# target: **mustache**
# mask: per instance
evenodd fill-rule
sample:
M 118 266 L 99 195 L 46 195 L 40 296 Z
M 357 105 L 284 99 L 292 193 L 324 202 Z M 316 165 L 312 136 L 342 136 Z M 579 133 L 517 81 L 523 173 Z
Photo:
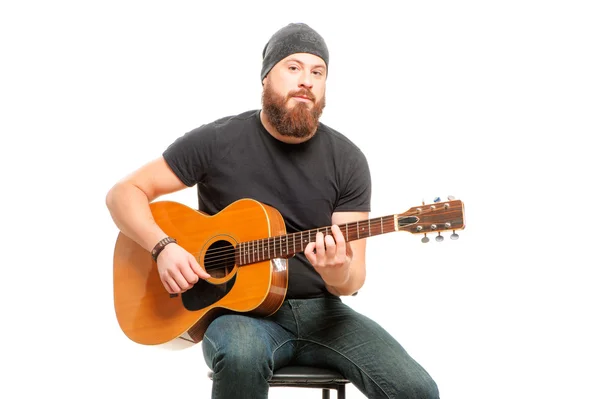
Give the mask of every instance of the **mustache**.
M 312 101 L 315 102 L 315 97 L 313 94 L 313 93 L 306 89 L 301 89 L 297 91 L 289 94 L 288 97 L 288 99 L 292 97 L 298 96 L 302 96 L 307 98 Z

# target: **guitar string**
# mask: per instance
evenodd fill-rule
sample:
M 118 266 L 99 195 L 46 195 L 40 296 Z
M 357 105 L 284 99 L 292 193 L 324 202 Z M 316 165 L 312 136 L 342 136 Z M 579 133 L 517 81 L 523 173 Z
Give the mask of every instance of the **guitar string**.
M 240 243 L 236 247 L 230 246 L 220 249 L 209 249 L 206 254 L 211 256 L 211 260 L 214 265 L 215 261 L 223 260 L 224 264 L 231 260 L 236 254 L 237 248 L 242 244 L 246 244 L 247 249 L 251 249 L 249 244 L 254 243 L 253 247 L 262 249 L 247 254 L 248 257 L 252 257 L 254 252 L 260 258 L 265 251 L 264 241 L 267 241 L 267 255 L 271 255 L 271 249 L 270 245 L 273 244 L 274 258 L 278 250 L 283 257 L 283 247 L 288 245 L 292 242 L 291 246 L 294 246 L 294 240 L 291 236 L 297 236 L 300 232 L 284 235 L 255 240 L 247 241 Z M 377 226 L 384 226 L 386 229 L 395 227 L 394 215 L 376 218 L 365 221 L 358 221 L 358 227 L 356 222 L 348 223 L 348 235 L 356 233 L 359 228 L 368 226 L 370 221 L 375 223 L 371 227 L 377 229 Z M 322 230 L 330 230 L 330 227 L 308 230 L 310 240 L 310 234 Z M 401 217 L 410 217 L 419 214 L 416 212 L 414 213 L 404 213 Z M 191 255 L 198 256 L 202 252 L 196 252 Z M 280 239 L 284 237 L 288 237 L 283 243 Z M 380 230 L 375 235 L 383 234 Z M 307 232 L 302 232 L 302 237 Z M 294 253 L 299 252 L 294 248 Z M 347 229 L 343 228 L 342 233 Z M 369 237 L 374 234 L 369 233 Z M 261 246 L 261 240 L 263 243 Z
M 238 253 L 237 247 L 230 247 L 219 249 L 209 249 L 204 258 L 210 256 L 210 259 L 206 261 L 204 265 L 206 270 L 211 270 L 231 266 L 237 263 L 235 258 Z M 283 250 L 286 242 L 280 242 L 279 237 L 285 237 L 281 236 L 271 237 L 263 239 L 255 240 L 256 247 L 260 246 L 262 250 L 260 250 L 246 254 L 247 258 L 251 258 L 255 255 L 260 259 L 246 263 L 248 264 L 258 262 L 270 259 L 271 252 L 275 255 L 271 258 L 276 258 L 277 251 L 281 254 L 285 251 L 287 256 L 288 252 Z M 395 224 L 393 218 L 390 220 L 386 220 L 381 223 L 377 222 L 378 227 L 383 226 L 384 230 L 390 228 L 394 228 Z M 357 227 L 355 224 L 348 228 L 348 235 L 355 234 L 359 229 L 368 225 L 368 221 L 364 223 L 364 226 L 359 222 Z M 264 258 L 263 254 L 267 248 L 263 245 L 259 245 L 258 242 L 268 240 L 269 244 L 273 244 L 273 248 L 269 248 L 267 255 L 268 257 Z M 324 228 L 310 230 L 309 232 L 315 232 Z M 292 242 L 291 246 L 293 247 L 293 240 L 288 239 L 286 243 Z M 293 233 L 287 236 L 297 235 L 301 233 Z M 191 254 L 198 256 L 200 252 Z M 376 235 L 383 234 L 380 230 Z M 254 241 L 251 241 L 245 242 L 245 245 Z M 373 235 L 373 233 L 369 233 L 369 237 Z M 300 252 L 293 248 L 294 252 Z M 301 248 L 306 248 L 303 244 Z M 241 252 L 239 255 L 244 256 Z
M 294 238 L 302 233 L 302 239 L 307 232 L 309 240 L 312 234 L 319 232 L 327 233 L 331 230 L 331 226 L 283 235 L 242 242 L 235 246 L 228 246 L 227 248 L 211 249 L 208 250 L 205 257 L 210 255 L 210 259 L 205 262 L 204 266 L 206 270 L 211 270 L 231 266 L 237 263 L 236 255 L 245 256 L 249 259 L 257 256 L 260 260 L 253 260 L 243 264 L 250 264 L 267 260 L 277 257 L 277 251 L 282 258 L 284 253 L 283 248 L 291 242 L 294 247 Z M 357 233 L 359 229 L 370 225 L 376 229 L 378 225 L 382 228 L 395 228 L 395 221 L 394 216 L 402 217 L 409 217 L 417 215 L 424 216 L 424 213 L 412 212 L 408 212 L 400 215 L 390 215 L 378 218 L 347 223 L 341 226 L 348 226 L 347 233 L 348 235 Z M 262 250 L 251 252 L 244 255 L 238 245 L 245 244 L 249 250 L 252 243 L 256 248 L 261 247 Z M 264 243 L 266 240 L 268 248 L 266 259 L 264 256 L 265 248 Z M 285 255 L 290 255 L 301 251 L 296 251 L 295 246 L 292 253 L 285 251 Z M 443 214 L 457 210 L 456 209 L 444 210 Z M 202 252 L 196 252 L 191 254 L 196 257 Z M 343 234 L 346 230 L 346 227 L 340 227 Z M 282 243 L 281 239 L 284 237 L 288 237 Z M 383 234 L 380 230 L 376 235 Z M 301 249 L 307 246 L 301 244 Z M 369 233 L 369 237 L 374 234 Z M 273 248 L 269 247 L 273 243 Z M 271 252 L 273 252 L 273 256 L 271 258 Z
M 237 247 L 229 247 L 222 249 L 208 250 L 205 256 L 205 260 L 210 254 L 210 259 L 204 263 L 205 269 L 210 270 L 230 266 L 235 263 L 237 263 L 235 257 L 238 253 Z M 263 261 L 272 258 L 276 258 L 277 251 L 281 254 L 284 252 L 288 255 L 287 250 L 283 251 L 285 244 L 273 241 L 274 247 L 269 249 L 267 258 L 256 260 L 244 264 L 248 264 Z M 348 228 L 348 235 L 354 234 L 360 226 L 361 227 L 359 223 L 359 227 L 355 226 Z M 382 223 L 385 228 L 394 227 L 394 221 L 393 220 Z M 264 251 L 258 251 L 255 253 L 260 259 Z M 249 253 L 246 255 L 249 259 L 253 257 L 253 253 Z M 279 236 L 275 237 L 270 237 L 269 240 L 273 239 L 276 240 Z M 195 256 L 199 256 L 200 252 L 191 254 Z M 288 240 L 288 242 L 292 242 L 291 247 L 294 245 L 292 240 Z M 262 249 L 266 250 L 268 248 L 263 245 Z M 294 252 L 292 253 L 299 252 L 294 247 Z M 304 244 L 301 248 L 306 248 Z M 271 252 L 275 255 L 271 257 Z
M 227 247 L 229 248 L 211 250 L 207 251 L 207 255 L 214 255 L 209 261 L 205 261 L 205 269 L 209 270 L 226 267 L 236 263 L 235 255 L 238 247 Z M 393 215 L 380 218 L 376 218 L 365 221 L 359 221 L 358 224 L 354 223 L 349 223 L 348 235 L 353 234 L 361 227 L 367 226 L 371 222 L 380 219 L 378 223 L 381 227 L 390 228 L 390 223 L 392 230 L 395 226 Z M 277 236 L 264 239 L 244 242 L 246 244 L 254 242 L 258 248 L 260 241 L 268 240 L 274 244 L 272 258 L 277 258 L 276 253 L 278 250 L 283 257 L 283 246 L 288 243 L 277 242 L 278 238 L 285 236 Z M 250 264 L 270 259 L 271 253 L 270 247 L 268 250 L 267 258 L 264 258 L 264 243 L 262 249 L 245 255 L 249 258 L 257 255 L 259 260 L 253 260 L 244 264 Z M 401 217 L 410 217 L 419 214 L 418 213 L 404 213 Z M 301 251 L 297 251 L 293 248 L 294 252 L 290 253 L 286 251 L 285 255 L 289 255 Z M 309 232 L 314 232 L 326 229 L 324 228 L 310 230 Z M 292 233 L 287 236 L 297 235 L 301 233 Z M 383 234 L 380 230 L 376 235 Z M 194 253 L 195 257 L 200 253 Z M 369 233 L 369 237 L 374 234 Z
M 261 239 L 246 241 L 239 243 L 238 242 L 238 246 L 242 244 L 248 245 L 252 243 L 256 243 L 258 245 L 261 241 L 264 242 L 269 241 L 269 244 L 272 243 L 276 244 L 282 247 L 286 245 L 285 241 L 290 242 L 294 242 L 294 238 L 291 236 L 299 236 L 300 232 L 292 233 L 285 235 L 269 237 Z M 353 226 L 348 228 L 348 232 L 349 236 L 351 232 L 353 235 L 359 227 L 366 227 L 359 224 L 358 228 L 355 224 L 354 224 L 351 225 Z M 211 253 L 227 252 L 231 251 L 231 247 L 227 247 L 227 248 L 211 250 Z M 308 231 L 309 234 L 309 238 L 317 232 L 317 229 L 307 231 L 301 233 L 303 238 Z M 382 222 L 385 227 L 389 227 L 390 223 L 394 227 L 394 220 Z M 372 226 L 371 231 L 374 228 L 378 228 L 382 223 L 377 223 L 377 227 Z M 282 237 L 288 237 L 282 243 Z M 342 235 L 347 230 L 342 228 Z M 328 226 L 327 231 L 331 230 Z M 377 232 L 377 235 L 382 233 L 381 232 Z M 201 253 L 199 252 L 194 254 L 197 255 Z M 324 229 L 326 228 L 319 228 L 318 230 Z

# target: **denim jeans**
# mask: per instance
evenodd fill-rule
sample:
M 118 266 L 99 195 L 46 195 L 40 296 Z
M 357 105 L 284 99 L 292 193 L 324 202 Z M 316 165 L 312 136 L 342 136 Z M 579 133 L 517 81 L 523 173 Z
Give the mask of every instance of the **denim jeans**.
M 235 314 L 223 315 L 214 320 L 206 331 L 202 345 L 205 360 L 213 372 L 212 399 L 256 399 L 267 398 L 269 389 L 268 382 L 275 370 L 288 364 L 310 366 L 319 366 L 337 370 L 353 383 L 368 398 L 438 399 L 439 395 L 437 386 L 430 376 L 403 348 L 397 341 L 375 322 L 353 310 L 339 298 L 296 299 L 286 300 L 276 313 L 266 318 Z

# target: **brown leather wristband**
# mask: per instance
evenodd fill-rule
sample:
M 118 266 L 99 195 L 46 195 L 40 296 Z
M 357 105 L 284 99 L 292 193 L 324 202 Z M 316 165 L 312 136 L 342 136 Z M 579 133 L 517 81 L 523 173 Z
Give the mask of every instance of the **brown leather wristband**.
M 168 244 L 173 243 L 177 243 L 177 240 L 171 237 L 166 237 L 162 239 L 154 246 L 154 247 L 151 252 L 152 259 L 156 262 L 159 255 Z

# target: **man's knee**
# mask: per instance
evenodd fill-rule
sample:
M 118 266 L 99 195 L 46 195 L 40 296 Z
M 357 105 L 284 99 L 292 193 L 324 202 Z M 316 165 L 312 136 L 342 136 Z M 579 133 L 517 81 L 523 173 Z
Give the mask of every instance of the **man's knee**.
M 383 386 L 383 397 L 398 398 L 423 399 L 440 399 L 438 387 L 434 380 L 426 373 L 424 374 L 418 374 L 410 376 L 397 376 L 393 381 L 393 385 Z
M 439 391 L 436 383 L 430 378 L 426 378 L 418 383 L 416 383 L 413 387 L 414 396 L 411 396 L 411 398 L 418 399 L 440 399 Z
M 271 360 L 268 345 L 262 337 L 252 330 L 252 326 L 244 316 L 226 315 L 218 318 L 211 323 L 205 334 L 202 344 L 203 351 L 207 364 L 213 371 L 218 372 L 226 369 L 233 372 L 254 370 L 264 374 L 269 372 Z

